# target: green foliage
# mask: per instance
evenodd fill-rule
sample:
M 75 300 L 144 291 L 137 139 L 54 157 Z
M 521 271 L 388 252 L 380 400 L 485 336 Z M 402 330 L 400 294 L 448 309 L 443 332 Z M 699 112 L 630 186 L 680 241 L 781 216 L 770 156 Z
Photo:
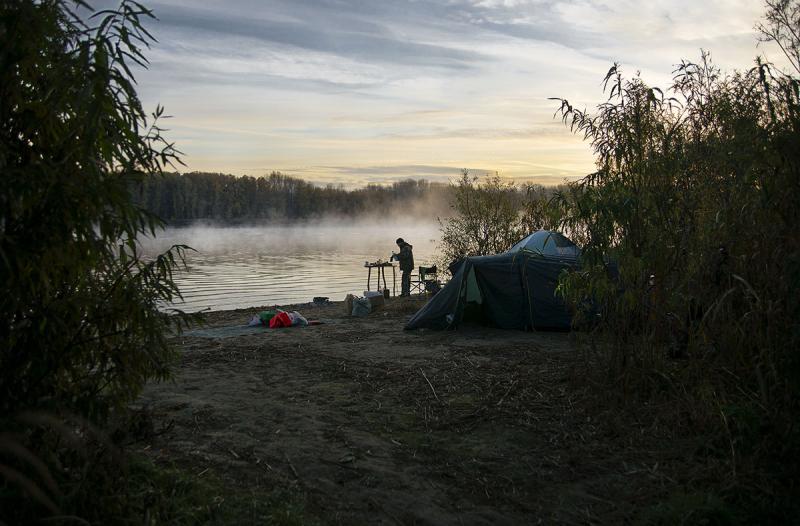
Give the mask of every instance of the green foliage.
M 131 454 L 124 457 L 116 456 L 99 444 L 89 442 L 95 450 L 82 452 L 91 462 L 84 465 L 80 479 L 61 483 L 60 487 L 68 493 L 69 499 L 62 497 L 61 511 L 49 520 L 58 523 L 99 524 L 185 525 L 208 524 L 255 524 L 292 525 L 308 524 L 301 496 L 292 490 L 259 486 L 246 489 L 223 480 L 211 470 L 199 476 L 173 465 L 162 465 L 138 454 Z M 12 513 L 5 509 L 3 519 L 16 521 L 8 524 L 26 524 L 35 522 L 38 516 L 32 506 L 16 506 Z M 3 500 L 12 498 L 0 488 Z M 107 491 L 114 488 L 119 491 Z
M 770 43 L 775 43 L 781 50 L 796 73 L 800 73 L 800 34 L 796 31 L 800 24 L 800 4 L 795 0 L 765 0 L 766 12 L 764 17 L 766 21 L 755 26 L 761 34 L 760 41 Z
M 270 489 L 263 487 L 244 488 L 231 485 L 212 473 L 207 471 L 201 478 L 188 473 L 176 466 L 160 466 L 147 459 L 134 458 L 128 463 L 126 475 L 131 503 L 126 503 L 128 516 L 122 515 L 117 519 L 150 525 L 240 524 L 261 524 L 285 526 L 301 525 L 310 523 L 298 493 L 282 488 Z M 108 516 L 98 516 L 96 521 L 108 523 Z
M 555 224 L 550 203 L 553 190 L 534 185 L 519 187 L 513 183 L 504 181 L 497 174 L 480 179 L 469 175 L 468 171 L 464 170 L 460 179 L 453 185 L 452 216 L 440 221 L 442 236 L 440 249 L 444 264 L 468 256 L 495 254 L 507 250 L 515 243 L 530 233 L 543 228 L 550 228 Z
M 27 517 L 37 504 L 8 506 L 21 489 L 51 513 L 66 505 L 75 494 L 58 490 L 57 485 L 70 484 L 84 475 L 92 461 L 75 453 L 84 446 L 65 446 L 66 439 L 79 441 L 92 434 L 87 430 L 136 397 L 147 379 L 167 377 L 174 354 L 166 338 L 188 318 L 160 311 L 158 307 L 180 296 L 171 276 L 187 247 L 178 247 L 148 262 L 138 256 L 136 236 L 155 233 L 161 221 L 134 204 L 129 191 L 176 159 L 176 149 L 161 136 L 162 108 L 147 116 L 137 96 L 130 65 L 147 65 L 143 53 L 152 39 L 140 22 L 153 14 L 136 2 L 123 1 L 117 10 L 99 12 L 87 22 L 70 7 L 86 13 L 84 2 L 13 0 L 0 3 L 0 186 L 0 427 L 4 432 L 0 446 L 0 472 L 4 480 L 1 510 Z M 98 491 L 116 491 L 112 484 Z
M 442 250 L 445 258 L 452 260 L 468 256 L 492 254 L 504 251 L 521 238 L 518 226 L 518 208 L 515 189 L 512 184 L 503 182 L 498 175 L 486 177 L 482 182 L 476 177 L 470 177 L 468 171 L 464 170 L 454 189 L 454 200 L 452 207 L 457 214 L 442 224 Z
M 553 199 L 556 193 L 562 190 L 563 186 L 549 187 L 533 184 L 520 187 L 521 208 L 518 221 L 522 237 L 539 230 L 555 230 L 559 225 L 558 208 L 554 206 Z
M 681 62 L 667 92 L 648 86 L 641 78 L 625 79 L 616 64 L 604 78 L 610 98 L 592 114 L 575 109 L 567 100 L 561 100 L 560 112 L 566 125 L 589 140 L 596 155 L 597 171 L 560 192 L 554 201 L 560 209 L 561 227 L 584 246 L 583 269 L 564 278 L 560 289 L 575 306 L 593 303 L 601 315 L 591 319 L 595 346 L 607 364 L 608 379 L 623 399 L 669 396 L 694 424 L 693 432 L 709 432 L 719 444 L 714 454 L 722 456 L 729 480 L 724 497 L 737 500 L 744 494 L 750 498 L 736 503 L 755 515 L 772 505 L 785 506 L 796 489 L 790 479 L 797 472 L 800 377 L 800 302 L 797 295 L 800 284 L 800 100 L 797 79 L 759 60 L 751 70 L 723 75 L 704 53 L 699 63 Z M 778 40 L 794 65 L 798 41 L 798 2 L 769 2 L 767 40 Z M 618 274 L 609 271 L 609 259 L 618 267 Z

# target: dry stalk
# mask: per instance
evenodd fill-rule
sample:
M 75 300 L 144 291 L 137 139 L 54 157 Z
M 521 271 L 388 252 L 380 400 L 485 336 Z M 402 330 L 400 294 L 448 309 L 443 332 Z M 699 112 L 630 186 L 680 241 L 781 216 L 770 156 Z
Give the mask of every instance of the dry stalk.
M 422 369 L 423 368 L 419 368 L 419 370 L 423 377 L 425 379 L 429 386 L 434 396 L 437 401 L 441 402 L 432 384 Z
M 300 478 L 297 471 L 288 455 L 289 454 L 284 453 L 284 456 L 291 471 L 295 478 L 300 482 Z
M 503 395 L 496 405 L 499 406 L 502 404 L 506 397 L 517 382 L 517 380 L 514 380 Z

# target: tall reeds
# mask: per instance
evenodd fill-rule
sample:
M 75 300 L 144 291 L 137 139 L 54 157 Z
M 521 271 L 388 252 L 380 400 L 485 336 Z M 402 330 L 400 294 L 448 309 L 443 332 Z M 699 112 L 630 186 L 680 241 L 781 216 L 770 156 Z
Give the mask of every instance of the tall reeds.
M 706 52 L 697 63 L 683 62 L 675 70 L 673 84 L 666 90 L 650 87 L 638 76 L 627 80 L 615 64 L 604 77 L 608 99 L 591 115 L 560 99 L 559 115 L 572 130 L 585 136 L 596 154 L 597 171 L 558 193 L 554 201 L 561 215 L 561 226 L 585 246 L 582 271 L 563 277 L 560 290 L 576 307 L 589 304 L 595 307 L 579 321 L 589 333 L 612 390 L 624 400 L 662 398 L 671 401 L 682 432 L 709 435 L 727 471 L 726 496 L 755 510 L 771 509 L 781 518 L 790 496 L 797 492 L 795 478 L 800 450 L 798 395 L 800 391 L 800 101 L 798 79 L 759 59 L 748 71 L 724 74 L 714 67 Z M 780 34 L 800 35 L 797 24 Z M 798 2 L 779 2 L 785 9 Z

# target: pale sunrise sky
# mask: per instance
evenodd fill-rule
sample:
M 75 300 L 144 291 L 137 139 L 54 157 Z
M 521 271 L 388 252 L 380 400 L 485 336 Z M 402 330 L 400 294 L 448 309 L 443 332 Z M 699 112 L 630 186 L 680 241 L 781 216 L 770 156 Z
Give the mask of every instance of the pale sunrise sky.
M 761 0 L 417 0 L 294 0 L 256 1 L 144 0 L 160 20 L 146 25 L 159 41 L 148 53 L 151 69 L 137 73 L 140 94 L 148 109 L 162 103 L 171 116 L 168 135 L 184 153 L 185 170 L 260 175 L 276 170 L 317 183 L 342 183 L 350 187 L 414 177 L 437 181 L 453 180 L 462 168 L 494 172 L 517 181 L 555 183 L 589 173 L 593 166 L 589 147 L 552 117 L 557 105 L 547 97 L 565 97 L 578 106 L 591 108 L 603 99 L 601 79 L 614 61 L 622 62 L 623 71 L 632 76 L 638 69 L 647 83 L 667 87 L 675 64 L 684 58 L 697 60 L 701 48 L 711 51 L 714 61 L 724 69 L 749 68 L 758 53 L 777 60 L 774 48 L 758 47 L 754 27 L 764 10 Z

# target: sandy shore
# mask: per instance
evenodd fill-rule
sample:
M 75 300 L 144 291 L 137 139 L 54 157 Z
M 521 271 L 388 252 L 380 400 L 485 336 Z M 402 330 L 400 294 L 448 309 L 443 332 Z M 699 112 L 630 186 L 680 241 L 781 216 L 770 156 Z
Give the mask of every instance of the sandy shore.
M 405 321 L 422 303 L 418 300 L 392 300 L 384 309 L 365 318 L 346 317 L 341 304 L 300 308 L 304 315 L 326 321 L 323 325 L 221 337 L 191 334 L 175 338 L 183 354 L 173 382 L 149 385 L 140 401 L 155 417 L 155 432 L 140 449 L 159 461 L 176 463 L 199 477 L 211 473 L 244 492 L 257 488 L 291 488 L 302 501 L 306 517 L 325 524 L 453 524 L 617 523 L 628 520 L 659 499 L 670 479 L 662 453 L 655 453 L 656 440 L 620 415 L 600 414 L 574 377 L 583 362 L 567 333 L 529 333 L 476 327 L 447 332 L 401 330 Z M 258 309 L 209 313 L 207 327 L 214 330 L 244 324 Z

